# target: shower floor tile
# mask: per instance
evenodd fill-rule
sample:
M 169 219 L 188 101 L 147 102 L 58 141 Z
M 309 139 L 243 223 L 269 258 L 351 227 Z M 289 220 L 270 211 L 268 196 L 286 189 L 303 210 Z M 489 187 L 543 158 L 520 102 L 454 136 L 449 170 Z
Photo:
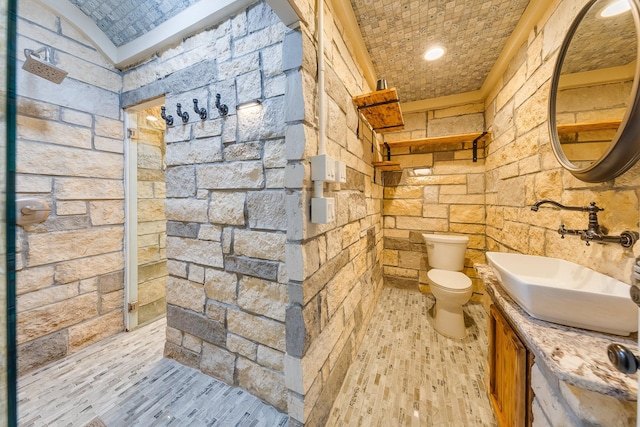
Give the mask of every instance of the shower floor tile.
M 289 418 L 245 391 L 227 385 L 196 370 L 162 357 L 165 337 L 166 320 L 162 319 L 128 333 L 122 333 L 83 349 L 66 358 L 23 376 L 18 381 L 18 410 L 20 427 L 82 427 L 93 421 L 93 425 L 100 425 L 99 420 L 108 427 L 195 426 L 260 426 L 265 427 L 286 426 Z
M 467 303 L 464 308 L 468 335 L 464 340 L 455 340 L 439 335 L 432 327 L 432 309 L 435 302 L 433 296 L 396 288 L 384 288 L 356 359 L 349 369 L 331 412 L 326 427 L 364 426 L 368 427 L 409 426 L 421 427 L 434 426 L 497 426 L 485 385 L 485 368 L 488 346 L 486 312 L 480 303 Z

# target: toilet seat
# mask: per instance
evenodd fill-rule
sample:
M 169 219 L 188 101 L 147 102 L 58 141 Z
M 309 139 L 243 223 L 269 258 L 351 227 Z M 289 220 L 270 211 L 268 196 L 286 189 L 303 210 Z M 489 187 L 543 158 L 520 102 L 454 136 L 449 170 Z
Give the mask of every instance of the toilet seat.
M 431 286 L 435 286 L 450 292 L 467 292 L 472 286 L 472 282 L 470 278 L 461 272 L 436 269 L 431 269 L 426 273 Z

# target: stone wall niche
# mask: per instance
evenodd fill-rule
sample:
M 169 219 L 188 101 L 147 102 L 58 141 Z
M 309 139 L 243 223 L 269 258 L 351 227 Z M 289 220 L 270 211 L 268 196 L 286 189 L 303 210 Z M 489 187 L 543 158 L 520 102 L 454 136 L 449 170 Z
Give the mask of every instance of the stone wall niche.
M 422 234 L 427 233 L 464 235 L 469 237 L 464 273 L 473 279 L 474 291 L 482 292 L 484 286 L 473 267 L 474 263 L 484 263 L 485 237 L 485 138 L 478 141 L 478 161 L 473 161 L 472 141 L 434 144 L 392 149 L 392 160 L 399 161 L 404 170 L 383 172 L 384 193 L 383 208 L 384 245 L 383 260 L 384 285 L 430 292 L 427 279 L 428 260 Z M 484 104 L 478 103 L 405 115 L 405 130 L 388 134 L 385 138 L 390 141 L 454 135 L 484 131 Z

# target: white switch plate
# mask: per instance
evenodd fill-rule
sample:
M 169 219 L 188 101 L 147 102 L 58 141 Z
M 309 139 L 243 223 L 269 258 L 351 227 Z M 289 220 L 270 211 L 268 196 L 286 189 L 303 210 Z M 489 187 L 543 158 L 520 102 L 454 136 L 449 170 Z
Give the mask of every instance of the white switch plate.
M 335 221 L 335 198 L 311 198 L 311 223 L 324 224 L 330 223 Z
M 336 160 L 336 182 L 342 183 L 346 183 L 347 182 L 346 169 L 346 163 L 343 162 L 339 160 Z
M 336 160 L 325 154 L 321 155 L 318 155 L 311 158 L 311 177 L 312 181 L 319 181 L 336 182 Z

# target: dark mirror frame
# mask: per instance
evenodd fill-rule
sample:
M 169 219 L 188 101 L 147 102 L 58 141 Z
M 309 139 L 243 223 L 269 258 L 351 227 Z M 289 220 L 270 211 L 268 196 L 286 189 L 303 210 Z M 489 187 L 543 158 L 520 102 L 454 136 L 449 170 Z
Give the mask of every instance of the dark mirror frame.
M 553 151 L 560 164 L 578 179 L 587 182 L 603 182 L 611 180 L 630 169 L 640 158 L 640 94 L 638 90 L 640 75 L 640 57 L 636 57 L 636 66 L 630 99 L 630 104 L 626 111 L 619 127 L 607 151 L 597 160 L 585 168 L 578 168 L 568 160 L 562 149 L 557 130 L 556 115 L 556 98 L 562 66 L 571 41 L 581 22 L 589 10 L 598 0 L 591 0 L 584 7 L 573 22 L 562 44 L 552 77 L 549 100 L 549 129 Z M 640 6 L 637 0 L 629 0 L 636 30 L 636 50 L 640 52 Z

